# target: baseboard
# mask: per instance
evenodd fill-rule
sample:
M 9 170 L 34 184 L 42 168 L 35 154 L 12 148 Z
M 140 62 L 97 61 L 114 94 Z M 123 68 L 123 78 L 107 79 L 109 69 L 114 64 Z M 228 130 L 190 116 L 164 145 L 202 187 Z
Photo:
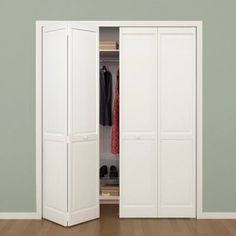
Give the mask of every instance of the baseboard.
M 7 212 L 3 213 L 4 212 L 0 213 L 0 219 L 40 219 L 42 218 L 40 214 L 36 212 Z M 200 215 L 199 213 L 197 219 L 236 219 L 236 212 L 203 212 Z
M 39 213 L 35 212 L 4 212 L 6 213 L 2 212 L 0 214 L 0 219 L 41 219 L 41 215 Z
M 236 212 L 202 212 L 200 215 L 199 213 L 197 218 L 200 219 L 236 219 Z

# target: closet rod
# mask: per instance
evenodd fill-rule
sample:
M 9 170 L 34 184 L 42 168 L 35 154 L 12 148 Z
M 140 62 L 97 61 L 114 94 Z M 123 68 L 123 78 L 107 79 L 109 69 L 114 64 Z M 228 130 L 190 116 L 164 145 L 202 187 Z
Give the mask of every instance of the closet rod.
M 119 62 L 119 60 L 115 59 L 101 59 L 100 62 Z

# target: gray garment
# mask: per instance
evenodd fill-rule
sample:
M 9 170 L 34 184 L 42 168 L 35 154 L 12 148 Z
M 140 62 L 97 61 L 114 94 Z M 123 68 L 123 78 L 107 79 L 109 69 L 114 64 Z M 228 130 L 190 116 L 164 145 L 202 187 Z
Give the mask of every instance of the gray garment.
M 111 126 L 112 124 L 112 74 L 107 70 L 105 70 L 101 69 L 100 72 L 100 124 L 104 126 Z

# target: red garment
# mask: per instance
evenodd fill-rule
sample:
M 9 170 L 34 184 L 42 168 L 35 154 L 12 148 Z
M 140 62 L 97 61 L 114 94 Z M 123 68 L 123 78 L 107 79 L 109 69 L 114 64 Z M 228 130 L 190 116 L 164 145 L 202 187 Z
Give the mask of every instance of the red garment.
M 111 152 L 114 154 L 119 154 L 119 69 L 117 72 L 117 77 L 115 93 L 114 104 L 112 118 L 112 130 L 111 147 Z

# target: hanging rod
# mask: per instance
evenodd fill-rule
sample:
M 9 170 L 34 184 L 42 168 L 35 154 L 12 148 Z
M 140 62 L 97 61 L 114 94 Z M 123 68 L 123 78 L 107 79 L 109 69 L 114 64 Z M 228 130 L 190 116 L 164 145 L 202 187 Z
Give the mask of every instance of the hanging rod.
M 119 62 L 119 60 L 117 59 L 101 59 L 100 62 Z

